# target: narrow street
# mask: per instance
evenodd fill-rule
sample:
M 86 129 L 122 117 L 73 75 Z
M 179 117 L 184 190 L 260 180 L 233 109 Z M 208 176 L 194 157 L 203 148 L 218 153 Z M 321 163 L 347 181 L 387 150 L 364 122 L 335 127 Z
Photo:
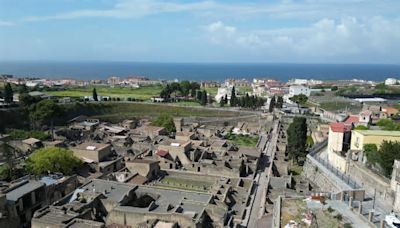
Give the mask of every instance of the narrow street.
M 257 227 L 258 220 L 260 219 L 264 212 L 268 181 L 271 162 L 271 158 L 273 158 L 273 153 L 275 153 L 275 149 L 276 143 L 278 136 L 278 128 L 279 122 L 275 122 L 273 131 L 268 135 L 264 135 L 260 136 L 265 138 L 261 139 L 265 141 L 266 146 L 265 146 L 260 159 L 259 169 L 258 173 L 255 178 L 255 191 L 252 201 L 250 205 L 250 210 L 247 222 L 247 227 Z

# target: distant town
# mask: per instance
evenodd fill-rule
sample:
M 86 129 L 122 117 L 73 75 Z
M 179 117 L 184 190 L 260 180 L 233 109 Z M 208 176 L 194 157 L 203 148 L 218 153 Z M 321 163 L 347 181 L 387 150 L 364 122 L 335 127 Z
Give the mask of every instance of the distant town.
M 400 80 L 389 78 L 382 82 L 352 79 L 331 81 L 293 78 L 285 83 L 271 78 L 237 79 L 227 79 L 223 82 L 178 80 L 162 81 L 140 76 L 122 78 L 113 75 L 106 80 L 91 80 L 22 78 L 11 75 L 0 75 L 0 227 L 116 227 L 120 228 L 137 227 L 286 227 L 398 227 L 400 208 Z

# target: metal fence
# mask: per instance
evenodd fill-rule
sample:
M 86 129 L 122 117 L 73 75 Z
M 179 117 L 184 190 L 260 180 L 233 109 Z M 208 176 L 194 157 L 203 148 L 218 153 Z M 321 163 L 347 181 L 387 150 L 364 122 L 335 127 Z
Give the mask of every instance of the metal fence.
M 325 147 L 328 145 L 328 141 L 327 139 L 325 140 L 320 143 L 316 144 L 309 150 L 309 154 L 314 157 L 314 155 L 320 151 Z
M 331 165 L 330 163 L 323 159 L 317 156 L 313 157 L 313 158 L 319 162 L 322 165 L 334 174 L 340 179 L 354 189 L 360 189 L 361 187 L 361 186 L 351 179 L 349 175 L 344 173 Z

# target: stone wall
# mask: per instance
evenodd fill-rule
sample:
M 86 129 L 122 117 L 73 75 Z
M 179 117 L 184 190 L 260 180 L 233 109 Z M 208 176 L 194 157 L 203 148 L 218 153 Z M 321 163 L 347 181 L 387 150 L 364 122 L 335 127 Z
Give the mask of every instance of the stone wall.
M 345 183 L 340 179 L 332 173 L 325 167 L 310 155 L 308 155 L 305 163 L 303 169 L 302 175 L 319 187 L 321 191 L 328 192 L 336 192 L 353 189 Z
M 391 192 L 390 180 L 384 177 L 378 175 L 367 169 L 367 168 L 360 165 L 355 162 L 350 160 L 348 169 L 348 173 L 353 181 L 354 181 L 365 190 L 368 195 L 373 196 L 376 190 L 376 197 L 378 197 L 390 204 L 394 203 L 394 195 L 392 190 Z
M 272 223 L 272 227 L 275 228 L 279 228 L 282 226 L 280 226 L 281 208 L 281 204 L 282 200 L 281 196 L 278 196 L 277 200 L 274 203 Z
M 195 222 L 188 216 L 181 214 L 170 212 L 172 213 L 167 213 L 163 214 L 159 213 L 149 213 L 145 211 L 141 212 L 132 210 L 127 207 L 119 207 L 114 209 L 108 214 L 106 224 L 109 225 L 114 223 L 124 225 L 129 225 L 133 227 L 138 227 L 142 223 L 147 223 L 147 221 L 156 220 L 172 222 L 176 222 L 182 227 L 195 228 L 200 224 L 195 224 Z

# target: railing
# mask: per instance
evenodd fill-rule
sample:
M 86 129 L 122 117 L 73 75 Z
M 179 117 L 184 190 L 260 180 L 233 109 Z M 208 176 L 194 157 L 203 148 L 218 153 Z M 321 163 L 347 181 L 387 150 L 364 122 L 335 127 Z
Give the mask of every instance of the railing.
M 320 151 L 325 147 L 328 145 L 328 141 L 326 138 L 325 140 L 319 143 L 314 145 L 309 151 L 309 154 L 314 157 L 314 155 Z
M 361 186 L 351 179 L 349 175 L 347 175 L 330 164 L 330 163 L 323 159 L 317 156 L 313 157 L 313 158 L 330 171 L 336 176 L 344 182 L 354 189 L 360 189 L 361 187 Z

